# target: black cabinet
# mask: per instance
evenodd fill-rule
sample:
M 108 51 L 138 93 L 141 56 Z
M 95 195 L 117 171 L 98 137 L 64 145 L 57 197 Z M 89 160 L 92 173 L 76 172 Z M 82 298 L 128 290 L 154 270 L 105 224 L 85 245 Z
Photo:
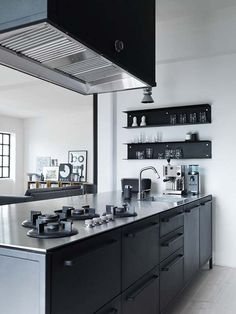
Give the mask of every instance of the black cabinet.
M 193 204 L 185 207 L 184 226 L 185 230 L 184 245 L 184 282 L 187 283 L 195 274 L 198 271 L 199 267 L 199 207 Z
M 123 293 L 122 298 L 122 314 L 155 314 L 159 313 L 159 274 L 157 268 L 147 274 L 130 287 L 127 291 Z
M 167 306 L 183 288 L 184 280 L 184 252 L 182 248 L 170 256 L 163 262 L 161 263 L 160 268 L 160 307 L 161 313 Z
M 206 197 L 169 210 L 139 221 L 131 223 L 125 226 L 70 245 L 50 253 L 48 277 L 50 274 L 50 284 L 47 289 L 49 300 L 50 314 L 137 314 L 157 314 L 167 311 L 173 300 L 183 289 L 185 284 L 189 282 L 197 272 L 199 268 L 212 259 L 212 208 L 211 197 Z
M 64 313 L 76 314 L 80 313 L 87 314 L 93 313 L 121 293 L 121 234 L 120 229 L 115 231 L 109 232 L 91 239 L 79 242 L 76 244 L 63 248 L 52 254 L 51 294 L 51 314 L 66 314 Z
M 121 295 L 113 300 L 96 312 L 93 314 L 121 314 Z
M 87 46 L 95 51 L 99 51 L 104 56 L 137 77 L 155 87 L 155 0 L 111 0 L 89 0 L 77 2 L 73 0 L 66 0 L 66 6 L 64 1 L 48 0 L 49 12 L 49 18 L 56 24 L 58 23 L 69 32 L 77 36 L 82 43 L 86 43 Z
M 210 267 L 212 267 L 212 202 L 210 201 L 206 201 L 203 199 L 200 204 L 200 266 L 202 266 L 209 261 L 210 263 Z
M 133 224 L 123 228 L 122 235 L 122 289 L 124 290 L 149 271 L 159 264 L 159 217 L 157 216 L 154 218 L 150 218 Z

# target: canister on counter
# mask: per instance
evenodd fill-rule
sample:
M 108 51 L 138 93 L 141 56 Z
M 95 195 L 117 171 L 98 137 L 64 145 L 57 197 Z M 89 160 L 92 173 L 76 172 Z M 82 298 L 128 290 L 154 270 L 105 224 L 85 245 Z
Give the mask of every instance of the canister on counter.
M 125 185 L 124 188 L 124 199 L 131 199 L 132 195 L 132 186 L 130 185 Z

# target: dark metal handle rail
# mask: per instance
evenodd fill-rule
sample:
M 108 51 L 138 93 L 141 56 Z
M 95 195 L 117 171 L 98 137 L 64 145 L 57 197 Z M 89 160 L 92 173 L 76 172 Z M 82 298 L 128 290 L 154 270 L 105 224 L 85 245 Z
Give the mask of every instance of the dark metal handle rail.
M 180 254 L 175 258 L 167 265 L 165 267 L 161 268 L 161 271 L 168 271 L 177 264 L 180 260 L 184 258 L 184 255 Z
M 183 238 L 184 233 L 179 233 L 177 234 L 172 238 L 169 240 L 162 243 L 161 246 L 166 247 L 168 247 L 172 245 L 178 240 L 181 238 Z
M 175 219 L 184 215 L 184 213 L 183 212 L 179 212 L 174 215 L 162 218 L 161 221 L 164 222 L 170 222 L 170 221 Z
M 160 224 L 157 222 L 156 223 L 152 223 L 147 226 L 144 227 L 137 230 L 133 232 L 129 233 L 126 234 L 126 237 L 130 238 L 134 238 L 137 234 L 147 230 L 151 228 L 155 227 Z
M 146 288 L 155 281 L 158 277 L 158 275 L 154 275 L 150 278 L 140 287 L 126 298 L 127 300 L 131 302 L 135 300 L 138 295 Z

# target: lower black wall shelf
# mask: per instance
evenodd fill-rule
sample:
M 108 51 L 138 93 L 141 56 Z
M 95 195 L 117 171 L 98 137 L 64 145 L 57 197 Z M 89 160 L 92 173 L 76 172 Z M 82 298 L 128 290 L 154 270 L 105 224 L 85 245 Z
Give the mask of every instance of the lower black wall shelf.
M 127 160 L 140 159 L 165 159 L 169 158 L 174 159 L 195 159 L 212 158 L 212 146 L 211 141 L 197 141 L 193 142 L 187 141 L 178 141 L 174 142 L 168 142 L 134 143 L 126 143 L 127 147 Z

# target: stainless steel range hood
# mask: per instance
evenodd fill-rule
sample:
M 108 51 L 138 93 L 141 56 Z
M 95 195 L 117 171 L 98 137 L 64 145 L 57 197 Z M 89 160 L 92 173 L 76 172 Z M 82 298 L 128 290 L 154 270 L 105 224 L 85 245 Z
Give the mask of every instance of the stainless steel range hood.
M 85 95 L 99 93 L 138 88 L 154 85 L 131 71 L 127 68 L 122 68 L 122 61 L 118 66 L 119 59 L 107 53 L 106 56 L 101 52 L 95 44 L 92 50 L 91 40 L 87 46 L 83 37 L 83 44 L 77 36 L 78 30 L 72 34 L 71 29 L 69 31 L 65 30 L 65 25 L 58 25 L 61 18 L 58 13 L 62 11 L 59 2 L 40 0 L 41 4 L 40 11 L 31 13 L 30 19 L 26 12 L 25 16 L 22 16 L 23 10 L 20 14 L 21 18 L 17 18 L 12 10 L 13 6 L 7 7 L 9 1 L 2 0 L 5 10 L 5 14 L 9 14 L 9 19 L 0 15 L 0 63 L 50 82 L 67 88 Z M 115 44 L 116 53 L 118 55 L 124 49 L 124 45 L 122 41 L 118 41 L 118 48 Z M 33 4 L 32 0 L 28 0 L 28 7 L 24 9 L 31 8 Z M 27 1 L 18 0 L 15 3 L 27 4 Z M 65 20 L 69 21 L 70 17 L 65 13 Z M 56 17 L 57 24 L 51 22 Z M 1 17 L 5 21 L 1 24 Z M 70 18 L 73 20 L 73 13 Z M 57 5 L 59 5 L 59 12 Z M 14 17 L 12 20 L 12 13 Z

